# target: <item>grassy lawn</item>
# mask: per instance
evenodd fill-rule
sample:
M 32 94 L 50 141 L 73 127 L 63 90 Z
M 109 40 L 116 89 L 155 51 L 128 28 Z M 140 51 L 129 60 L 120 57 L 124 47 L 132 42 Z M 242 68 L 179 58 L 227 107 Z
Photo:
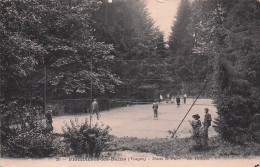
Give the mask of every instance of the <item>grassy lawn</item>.
M 225 142 L 218 138 L 219 137 L 210 138 L 209 143 L 209 148 L 205 150 L 197 151 L 193 149 L 193 143 L 192 139 L 188 138 L 182 138 L 168 139 L 162 138 L 152 139 L 144 138 L 146 139 L 141 139 L 130 137 L 125 137 L 121 138 L 114 138 L 110 148 L 111 151 L 120 151 L 127 150 L 139 152 L 143 152 L 152 153 L 159 156 L 177 159 L 201 159 L 224 158 L 248 158 L 258 156 L 260 156 L 260 144 L 254 143 L 249 143 L 245 145 L 233 145 L 227 142 Z
M 193 145 L 193 140 L 190 138 L 177 138 L 173 139 L 165 138 L 160 138 L 150 139 L 146 138 L 126 137 L 118 138 L 120 137 L 113 137 L 113 140 L 109 144 L 108 148 L 103 151 L 110 153 L 114 153 L 122 151 L 129 151 L 145 153 L 151 153 L 161 157 L 165 157 L 176 160 L 181 159 L 188 159 L 195 160 L 193 159 L 203 160 L 212 159 L 235 158 L 244 159 L 260 157 L 260 144 L 254 143 L 248 143 L 244 145 L 236 145 L 223 141 L 218 137 L 210 138 L 209 143 L 209 148 L 200 151 L 194 150 Z M 52 156 L 64 157 L 68 157 L 74 154 L 67 143 L 64 143 L 63 138 L 59 135 L 55 135 L 55 139 L 53 144 L 59 149 Z

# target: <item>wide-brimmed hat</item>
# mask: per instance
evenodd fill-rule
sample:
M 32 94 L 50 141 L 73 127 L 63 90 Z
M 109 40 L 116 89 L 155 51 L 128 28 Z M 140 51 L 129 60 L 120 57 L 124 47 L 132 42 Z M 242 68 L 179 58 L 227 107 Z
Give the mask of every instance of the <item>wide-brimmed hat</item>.
M 194 119 L 199 119 L 201 117 L 197 114 L 192 116 Z

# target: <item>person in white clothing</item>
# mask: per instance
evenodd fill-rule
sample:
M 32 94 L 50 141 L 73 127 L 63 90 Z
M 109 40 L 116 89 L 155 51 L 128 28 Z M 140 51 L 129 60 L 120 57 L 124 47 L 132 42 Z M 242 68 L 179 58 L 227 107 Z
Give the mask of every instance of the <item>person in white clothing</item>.
M 187 94 L 184 94 L 183 96 L 183 100 L 184 104 L 186 104 Z
M 163 100 L 163 97 L 160 93 L 160 98 L 159 102 L 160 104 Z

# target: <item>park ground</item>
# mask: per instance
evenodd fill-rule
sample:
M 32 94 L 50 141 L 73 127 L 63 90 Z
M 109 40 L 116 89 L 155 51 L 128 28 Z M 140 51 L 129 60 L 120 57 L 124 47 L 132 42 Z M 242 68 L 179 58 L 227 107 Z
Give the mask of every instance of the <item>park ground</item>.
M 194 114 L 200 114 L 202 123 L 204 116 L 204 108 L 208 107 L 213 119 L 217 116 L 215 107 L 210 99 L 199 99 L 192 108 L 184 121 L 178 130 L 176 138 L 170 138 L 168 131 L 176 129 L 193 103 L 193 99 L 188 99 L 186 104 L 181 103 L 181 107 L 177 108 L 176 104 L 162 102 L 159 106 L 159 119 L 154 121 L 152 106 L 151 104 L 136 105 L 132 105 L 101 112 L 101 117 L 98 121 L 94 115 L 92 120 L 92 124 L 98 123 L 99 124 L 109 125 L 112 128 L 110 134 L 115 136 L 108 149 L 102 153 L 102 157 L 109 157 L 105 160 L 86 161 L 82 160 L 70 161 L 70 157 L 55 157 L 39 159 L 19 159 L 1 158 L 0 167 L 27 167 L 31 166 L 36 167 L 55 166 L 59 167 L 90 166 L 140 166 L 157 166 L 166 165 L 189 166 L 196 164 L 201 165 L 202 162 L 206 167 L 215 166 L 234 166 L 253 167 L 259 163 L 260 149 L 260 145 L 255 143 L 248 143 L 247 145 L 239 146 L 222 141 L 217 135 L 213 127 L 209 127 L 209 148 L 206 150 L 196 151 L 192 148 L 193 142 L 190 136 L 191 127 L 189 122 Z M 80 115 L 73 115 L 61 116 L 53 118 L 54 133 L 62 133 L 62 127 L 72 119 L 78 119 L 79 122 L 84 122 L 87 118 L 89 121 L 89 114 L 84 114 Z

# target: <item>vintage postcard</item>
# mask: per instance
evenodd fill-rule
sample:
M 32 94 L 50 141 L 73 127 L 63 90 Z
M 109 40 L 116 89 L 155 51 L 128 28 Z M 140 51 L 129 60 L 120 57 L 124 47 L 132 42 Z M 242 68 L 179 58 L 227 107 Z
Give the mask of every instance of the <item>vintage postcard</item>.
M 212 167 L 221 166 L 248 167 L 260 167 L 260 53 L 260 0 L 254 0 L 0 0 L 0 67 L 1 73 L 0 92 L 1 128 L 0 167 L 80 167 L 113 166 L 175 166 L 179 167 L 198 166 Z

